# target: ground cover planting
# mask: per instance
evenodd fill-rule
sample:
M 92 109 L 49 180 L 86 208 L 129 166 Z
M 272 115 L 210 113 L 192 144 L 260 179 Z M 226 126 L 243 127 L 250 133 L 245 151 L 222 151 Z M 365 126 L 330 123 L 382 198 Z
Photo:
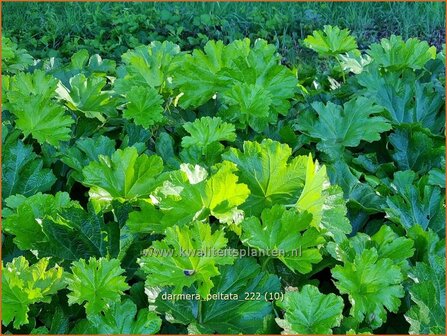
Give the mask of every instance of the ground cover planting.
M 390 35 L 361 49 L 355 36 L 346 28 L 324 24 L 298 42 L 315 63 L 297 59 L 286 63 L 277 46 L 266 39 L 208 39 L 204 44 L 187 48 L 164 38 L 136 45 L 118 55 L 96 54 L 80 47 L 68 57 L 42 57 L 22 47 L 13 36 L 2 35 L 2 332 L 16 334 L 445 334 L 445 48 L 419 39 Z

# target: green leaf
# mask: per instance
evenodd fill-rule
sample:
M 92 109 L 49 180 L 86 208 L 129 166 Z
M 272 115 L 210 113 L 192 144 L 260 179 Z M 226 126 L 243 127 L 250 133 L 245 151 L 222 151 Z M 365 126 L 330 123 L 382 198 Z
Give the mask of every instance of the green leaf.
M 307 165 L 305 173 L 305 183 L 298 200 L 295 205 L 299 211 L 306 211 L 313 215 L 311 225 L 327 231 L 327 235 L 331 236 L 337 242 L 345 239 L 346 235 L 351 232 L 352 228 L 350 223 L 346 216 L 347 211 L 345 201 L 343 198 L 343 193 L 338 186 L 331 186 L 327 175 L 325 166 L 320 167 L 317 161 L 314 163 L 309 153 L 307 160 Z
M 269 108 L 272 101 L 270 93 L 266 90 L 259 86 L 243 83 L 235 85 L 223 95 L 223 101 L 230 106 L 219 113 L 227 120 L 238 123 L 239 128 L 245 128 L 248 124 L 254 131 L 261 132 L 267 127 L 269 123 L 274 123 L 277 119 Z
M 281 58 L 276 47 L 272 44 L 268 44 L 267 40 L 258 39 L 255 40 L 252 48 L 245 61 L 239 58 L 234 64 L 234 71 L 231 71 L 231 77 L 241 82 L 259 86 L 269 93 L 271 98 L 270 113 L 274 115 L 274 119 L 276 122 L 276 114 L 287 115 L 291 106 L 290 101 L 294 96 L 298 82 L 296 76 L 291 70 L 284 66 L 280 65 Z
M 280 58 L 275 47 L 263 40 L 256 40 L 250 49 L 250 39 L 234 41 L 225 47 L 221 41 L 209 41 L 204 48 L 205 53 L 196 49 L 192 55 L 185 55 L 180 63 L 174 80 L 180 90 L 179 101 L 180 106 L 184 108 L 201 106 L 211 99 L 217 99 L 220 104 L 219 115 L 225 120 L 238 122 L 238 127 L 243 128 L 248 124 L 256 130 L 261 131 L 269 123 L 275 123 L 279 114 L 287 115 L 290 105 L 290 99 L 294 96 L 297 80 L 292 71 L 279 64 Z
M 415 250 L 413 247 L 413 241 L 405 237 L 401 237 L 397 234 L 387 225 L 383 225 L 371 238 L 371 244 L 375 246 L 378 254 L 380 258 L 388 258 L 393 260 L 394 264 L 400 266 L 403 273 L 405 274 L 408 269 L 409 264 L 407 259 L 413 256 Z
M 341 30 L 341 29 L 337 27 L 333 27 L 329 25 L 325 25 L 323 31 L 319 30 L 313 31 L 313 35 L 309 35 L 304 41 L 305 46 L 317 52 L 321 56 L 334 56 L 351 51 L 357 48 L 357 44 L 355 38 L 350 35 L 350 31 L 346 29 Z
M 195 220 L 200 220 L 208 218 L 210 214 L 215 217 L 222 223 L 240 223 L 243 218 L 243 212 L 237 207 L 244 203 L 250 193 L 248 187 L 244 184 L 238 182 L 238 177 L 234 174 L 237 170 L 236 166 L 230 162 L 226 161 L 214 167 L 212 175 L 207 179 L 208 173 L 202 167 L 182 164 L 180 170 L 170 174 L 168 179 L 154 194 L 156 202 L 159 207 L 164 213 L 163 223 L 169 224 L 176 223 L 179 225 L 183 225 Z
M 223 155 L 224 159 L 236 163 L 240 171 L 240 180 L 249 186 L 251 194 L 241 208 L 249 215 L 259 215 L 264 208 L 270 207 L 274 204 L 281 204 L 288 205 L 296 203 L 297 208 L 302 211 L 308 211 L 313 215 L 312 226 L 327 229 L 328 234 L 338 240 L 342 239 L 352 230 L 346 215 L 346 208 L 342 193 L 338 187 L 330 186 L 325 167 L 319 168 L 317 164 L 313 163 L 312 157 L 298 156 L 288 162 L 291 155 L 291 149 L 286 145 L 267 139 L 260 144 L 253 142 L 244 142 L 244 153 L 234 149 Z
M 32 334 L 41 334 L 45 335 L 49 334 L 49 330 L 45 327 L 37 327 L 39 328 L 35 328 L 29 333 Z
M 108 59 L 102 59 L 101 55 L 95 54 L 89 58 L 88 63 L 85 70 L 89 74 L 94 74 L 105 75 L 109 73 L 113 73 L 115 72 L 116 62 L 112 60 Z M 72 60 L 73 62 L 73 57 Z
M 180 227 L 176 226 L 166 229 L 166 236 L 163 240 L 153 242 L 150 249 L 146 250 L 146 255 L 140 258 L 138 262 L 141 268 L 148 276 L 145 284 L 150 287 L 157 286 L 174 286 L 174 293 L 178 294 L 182 292 L 183 288 L 188 287 L 195 283 L 198 287 L 198 292 L 202 298 L 206 298 L 214 284 L 212 278 L 220 274 L 217 265 L 232 264 L 235 258 L 231 256 L 216 256 L 217 251 L 223 249 L 227 246 L 227 240 L 222 230 L 217 230 L 211 234 L 211 226 L 207 223 L 195 222 L 189 227 Z
M 42 230 L 42 220 L 47 216 L 51 216 L 56 215 L 58 210 L 65 207 L 76 206 L 78 203 L 70 201 L 69 194 L 60 192 L 54 195 L 49 195 L 38 193 L 26 199 L 23 195 L 13 196 L 6 199 L 6 204 L 11 212 L 5 219 L 3 229 L 4 231 L 14 235 L 14 242 L 20 249 L 25 250 L 32 249 L 36 247 L 35 243 L 40 242 L 49 242 Z
M 368 153 L 364 154 L 361 154 L 351 160 L 355 166 L 359 167 L 361 171 L 365 171 L 365 174 L 372 174 L 370 175 L 364 175 L 367 176 L 371 179 L 367 179 L 368 183 L 374 186 L 376 186 L 381 182 L 377 179 L 385 179 L 396 170 L 396 168 L 393 163 L 387 162 L 383 162 L 378 157 L 378 153 Z M 373 175 L 377 176 L 375 179 Z
M 337 260 L 346 263 L 353 263 L 358 255 L 362 254 L 365 249 L 374 249 L 377 253 L 379 258 L 387 258 L 392 260 L 395 265 L 400 267 L 400 269 L 404 274 L 409 268 L 408 258 L 412 257 L 415 250 L 413 247 L 413 241 L 405 237 L 399 237 L 388 225 L 382 225 L 378 232 L 371 236 L 371 237 L 364 233 L 357 233 L 357 235 L 347 240 L 337 243 L 328 243 L 327 248 L 328 252 Z
M 67 282 L 70 292 L 67 296 L 69 305 L 76 303 L 85 306 L 87 316 L 109 310 L 115 302 L 120 301 L 120 297 L 124 291 L 130 288 L 125 281 L 125 276 L 121 276 L 124 271 L 121 267 L 118 259 L 112 259 L 109 260 L 104 258 L 96 259 L 92 257 L 87 262 L 83 259 L 73 262 L 71 269 L 72 274 L 67 275 Z
M 433 168 L 440 168 L 441 163 L 445 156 L 445 147 L 436 142 L 425 133 L 412 130 L 412 129 L 405 128 L 403 129 L 398 129 L 388 137 L 389 142 L 393 145 L 394 149 L 392 156 L 399 170 L 412 170 L 420 174 L 424 174 Z
M 166 226 L 172 226 L 174 222 L 178 225 L 185 225 L 194 220 L 207 218 L 210 215 L 209 210 L 206 206 L 206 202 L 202 199 L 208 174 L 206 170 L 198 165 L 194 166 L 185 164 L 180 164 L 180 170 L 168 173 L 167 179 L 161 186 L 157 188 L 153 194 L 154 202 L 163 213 L 162 223 Z M 204 197 L 210 197 L 205 195 Z
M 93 161 L 87 166 L 82 171 L 84 177 L 83 184 L 92 188 L 89 192 L 90 197 L 98 202 L 110 203 L 114 199 L 126 201 L 149 196 L 155 186 L 156 178 L 163 170 L 163 163 L 160 157 L 155 155 L 147 156 L 146 154 L 138 155 L 137 149 L 133 147 L 128 147 L 123 150 L 119 149 L 110 156 L 99 155 L 98 161 Z
M 141 200 L 140 205 L 140 211 L 134 211 L 130 213 L 127 221 L 125 226 L 128 226 L 131 233 L 138 233 L 147 234 L 158 233 L 163 234 L 167 226 L 161 222 L 161 218 L 163 214 L 158 210 L 150 203 Z
M 75 144 L 64 151 L 61 161 L 74 170 L 70 172 L 70 176 L 74 178 L 77 182 L 82 182 L 83 178 L 82 173 L 83 168 L 93 161 L 98 161 L 99 155 L 110 156 L 115 152 L 115 141 L 105 136 L 101 135 L 93 138 L 81 138 L 77 140 Z
M 373 59 L 375 64 L 393 71 L 401 70 L 406 68 L 417 69 L 421 69 L 430 60 L 436 58 L 436 47 L 432 46 L 430 47 L 427 42 L 418 40 L 417 38 L 411 38 L 404 42 L 401 36 L 392 35 L 389 39 L 383 38 L 379 44 L 377 43 L 372 44 L 368 53 Z
M 445 167 L 445 161 L 443 164 L 443 169 L 436 169 L 438 168 L 433 169 L 428 172 L 429 177 L 428 182 L 430 185 L 437 186 L 441 188 L 445 188 L 446 184 Z
M 387 258 L 379 258 L 377 250 L 373 248 L 364 250 L 361 254 L 356 255 L 353 262 L 346 261 L 343 266 L 338 265 L 333 268 L 331 272 L 333 277 L 337 280 L 335 284 L 341 294 L 347 294 L 351 304 L 350 315 L 356 318 L 359 322 L 364 320 L 374 329 L 380 327 L 386 320 L 387 312 L 385 308 L 389 311 L 396 313 L 400 305 L 400 300 L 404 295 L 404 290 L 402 285 L 403 277 L 399 267 L 395 265 L 391 259 Z
M 30 96 L 39 97 L 44 101 L 47 101 L 56 96 L 56 90 L 58 83 L 57 79 L 41 70 L 37 70 L 32 73 L 20 73 L 10 78 L 9 87 L 7 93 L 7 97 L 11 104 L 16 104 Z
M 72 334 L 79 334 L 77 335 L 84 334 L 96 334 L 97 332 L 96 328 L 86 319 L 82 319 L 76 323 L 74 327 L 70 332 Z
M 445 302 L 445 255 L 443 256 L 429 256 L 429 263 L 417 263 L 412 269 L 410 273 L 410 277 L 414 282 L 409 289 L 411 299 L 414 303 L 404 317 L 410 324 L 409 334 L 445 334 L 446 329 L 445 318 L 446 311 Z
M 363 97 L 350 100 L 343 107 L 329 102 L 325 105 L 319 102 L 312 103 L 312 106 L 318 114 L 318 119 L 313 115 L 308 114 L 303 117 L 298 119 L 296 126 L 299 130 L 312 137 L 318 139 L 317 149 L 326 153 L 334 160 L 343 155 L 343 151 L 345 147 L 357 147 L 361 141 L 373 142 L 380 139 L 380 133 L 390 130 L 391 126 L 382 116 L 375 116 L 384 110 L 380 106 L 374 105 L 372 101 Z
M 191 135 L 183 137 L 181 143 L 182 147 L 187 148 L 195 146 L 202 149 L 202 151 L 208 146 L 214 143 L 224 141 L 228 141 L 232 142 L 236 140 L 235 126 L 233 125 L 222 121 L 220 118 L 203 117 L 199 119 L 197 119 L 193 122 L 187 122 L 183 124 L 183 128 Z
M 414 225 L 419 224 L 425 230 L 430 228 L 443 238 L 445 230 L 445 198 L 439 187 L 433 186 L 426 184 L 426 180 L 422 179 L 416 182 L 416 174 L 411 171 L 401 171 L 394 174 L 394 179 L 391 185 L 394 195 L 387 197 L 385 211 L 390 220 L 401 225 L 408 230 Z
M 210 167 L 220 162 L 221 162 L 221 155 L 225 148 L 219 141 L 234 141 L 236 138 L 235 128 L 233 124 L 225 123 L 219 118 L 203 117 L 192 122 L 188 122 L 184 124 L 184 128 L 191 135 L 183 137 L 182 142 L 182 146 L 183 148 L 180 153 L 181 160 L 193 164 L 197 164 Z
M 2 72 L 15 73 L 26 70 L 34 61 L 32 56 L 28 54 L 26 50 L 17 48 L 17 45 L 8 38 L 2 35 Z
M 107 75 L 115 75 L 116 71 L 116 62 L 108 59 L 103 59 L 97 53 L 89 57 L 89 52 L 85 49 L 81 49 L 73 54 L 70 58 L 70 62 L 66 65 L 63 64 L 61 60 L 56 59 L 56 62 L 52 59 L 44 62 L 44 66 L 49 73 L 53 74 L 56 78 L 60 79 L 61 83 L 67 88 L 71 88 L 70 79 L 82 73 L 86 76 L 88 81 L 91 81 L 97 77 L 106 79 Z M 62 89 L 63 92 L 63 88 L 58 88 L 58 91 Z M 67 96 L 68 91 L 65 92 Z
M 88 50 L 84 49 L 82 49 L 74 53 L 70 58 L 70 66 L 76 69 L 82 69 L 87 63 L 89 58 L 89 54 Z
M 238 183 L 238 177 L 234 174 L 237 170 L 236 166 L 229 162 L 224 162 L 218 165 L 214 173 L 206 182 L 204 191 L 207 196 L 205 199 L 205 204 L 207 208 L 211 210 L 211 214 L 222 221 L 227 223 L 233 221 L 234 217 L 238 215 L 237 207 L 245 202 L 250 193 L 248 187 L 242 183 Z
M 203 148 L 196 146 L 185 148 L 182 149 L 179 154 L 181 160 L 190 164 L 196 164 L 201 165 L 205 167 L 211 167 L 221 162 L 221 155 L 225 149 L 224 145 L 218 142 L 215 142 Z
M 415 250 L 415 254 L 413 260 L 417 262 L 424 262 L 428 263 L 430 257 L 434 255 L 441 256 L 445 256 L 445 239 L 440 240 L 439 236 L 435 232 L 431 230 L 425 231 L 420 225 L 415 225 L 408 230 L 407 235 L 410 238 L 414 241 Z
M 354 175 L 352 171 L 356 172 L 347 165 L 344 161 L 337 161 L 328 167 L 328 173 L 331 179 L 331 182 L 340 186 L 343 190 L 344 194 L 344 198 L 351 207 L 347 208 L 359 208 L 364 210 L 369 213 L 375 213 L 382 212 L 382 207 L 385 201 L 381 196 L 377 194 L 373 187 L 367 183 L 360 182 L 359 178 Z
M 275 47 L 264 40 L 258 39 L 254 43 L 247 56 L 238 55 L 230 64 L 219 72 L 220 77 L 227 83 L 227 90 L 221 91 L 224 104 L 219 111 L 219 114 L 232 121 L 236 119 L 243 128 L 247 123 L 256 131 L 262 131 L 268 123 L 276 124 L 278 114 L 287 115 L 290 107 L 290 100 L 294 95 L 298 80 L 291 70 L 279 64 L 281 59 Z
M 277 258 L 283 262 L 289 269 L 303 273 L 309 273 L 312 269 L 312 264 L 316 264 L 323 259 L 318 249 L 325 241 L 321 234 L 314 228 L 309 226 L 313 217 L 308 213 L 299 213 L 292 209 L 287 211 L 282 205 L 275 205 L 270 209 L 266 209 L 261 213 L 262 224 L 258 218 L 254 217 L 247 218 L 242 223 L 242 234 L 241 239 L 242 243 L 251 247 L 267 252 L 278 251 Z
M 43 168 L 43 160 L 33 152 L 32 146 L 24 145 L 22 141 L 17 141 L 17 143 L 10 145 L 4 145 L 2 153 L 2 200 L 6 199 L 10 195 L 20 194 L 27 197 L 32 195 L 40 191 L 43 192 L 48 191 L 55 182 L 56 178 L 51 169 Z
M 30 305 L 39 302 L 50 302 L 51 296 L 61 289 L 66 287 L 62 279 L 63 273 L 63 269 L 57 265 L 47 270 L 49 263 L 49 259 L 45 258 L 39 260 L 37 263 L 30 266 L 28 261 L 22 256 L 20 256 L 4 266 L 2 261 L 2 324 L 6 326 L 14 319 L 13 326 L 17 329 L 22 325 L 29 323 L 28 314 L 30 310 Z
M 155 146 L 156 152 L 163 160 L 167 167 L 174 169 L 179 169 L 180 161 L 177 157 L 174 148 L 174 141 L 171 135 L 165 132 L 161 132 L 158 136 L 156 140 Z
M 55 257 L 62 262 L 92 256 L 102 256 L 106 254 L 106 248 L 103 218 L 93 213 L 84 211 L 77 202 L 69 200 L 69 194 L 60 192 L 53 196 L 39 193 L 28 198 L 22 196 L 10 197 L 5 201 L 9 209 L 9 213 L 5 220 L 4 231 L 14 235 L 14 242 L 20 249 L 25 250 L 36 250 L 40 257 L 45 256 Z
M 107 78 L 95 76 L 86 77 L 83 73 L 70 78 L 70 90 L 61 85 L 58 86 L 57 92 L 60 98 L 65 101 L 66 105 L 70 110 L 80 112 L 88 118 L 96 118 L 102 122 L 106 120 L 104 116 L 112 116 L 116 114 L 116 105 L 117 105 L 110 92 L 104 91 L 103 90 L 107 83 Z
M 128 102 L 124 111 L 123 116 L 127 119 L 132 119 L 136 125 L 140 125 L 146 128 L 162 122 L 163 120 L 163 112 L 164 110 L 162 106 L 163 100 L 156 89 L 149 87 L 150 88 L 139 86 L 140 87 L 132 86 L 125 96 Z
M 398 236 L 389 226 L 383 225 L 378 232 L 371 237 L 363 233 L 359 233 L 355 236 L 338 244 L 329 243 L 327 247 L 328 252 L 336 259 L 343 262 L 343 266 L 338 265 L 331 271 L 334 278 L 338 280 L 335 284 L 342 294 L 347 294 L 352 305 L 350 313 L 360 324 L 364 320 L 371 328 L 375 329 L 381 326 L 386 320 L 387 311 L 396 312 L 400 304 L 399 298 L 403 298 L 404 292 L 401 282 L 409 269 L 408 259 L 414 254 L 413 241 L 407 238 Z
M 344 305 L 341 297 L 331 293 L 327 295 L 320 293 L 317 287 L 310 285 L 304 285 L 300 291 L 296 290 L 288 290 L 284 295 L 284 299 L 275 303 L 285 311 L 284 319 L 276 319 L 278 325 L 284 329 L 284 334 L 332 334 L 332 328 L 340 325 L 341 321 L 343 317 L 342 313 Z
M 165 87 L 171 79 L 170 78 L 175 68 L 175 56 L 180 53 L 180 48 L 175 44 L 168 41 L 161 42 L 155 41 L 145 46 L 139 46 L 132 50 L 128 51 L 121 56 L 124 64 L 118 71 L 119 78 L 115 81 L 114 86 L 115 90 L 121 94 L 127 94 L 129 88 L 134 86 L 148 88 L 154 88 Z
M 218 92 L 226 88 L 225 82 L 216 75 L 219 71 L 236 56 L 228 52 L 230 46 L 224 46 L 222 41 L 208 41 L 202 51 L 198 49 L 193 50 L 192 55 L 185 54 L 180 60 L 180 64 L 175 74 L 174 81 L 180 92 L 179 100 L 179 104 L 182 108 L 195 107 L 202 105 L 208 101 Z M 249 40 L 244 40 L 249 46 Z
M 226 153 L 222 155 L 223 159 L 233 162 L 238 166 L 240 181 L 248 185 L 251 193 L 247 200 L 241 207 L 245 211 L 247 215 L 260 215 L 264 208 L 268 208 L 275 204 L 281 204 L 288 205 L 297 201 L 300 192 L 304 185 L 307 157 L 301 156 L 291 159 L 292 150 L 288 145 L 267 139 L 261 143 L 245 141 L 243 147 L 243 152 L 236 149 L 232 148 Z
M 48 256 L 53 256 L 66 261 L 76 260 L 93 256 L 99 257 L 107 255 L 105 229 L 102 216 L 95 213 L 85 211 L 79 207 L 71 207 L 69 208 L 63 208 L 57 212 L 57 216 L 46 216 L 42 221 L 42 225 L 43 231 L 47 239 L 41 242 L 36 242 L 35 247 L 41 255 Z
M 71 131 L 70 127 L 74 122 L 70 115 L 66 115 L 63 107 L 52 102 L 43 100 L 37 96 L 31 96 L 13 105 L 11 111 L 17 118 L 15 122 L 17 127 L 22 131 L 25 137 L 31 134 L 41 145 L 46 142 L 58 148 L 60 141 L 68 141 L 71 136 Z
M 432 133 L 437 134 L 441 133 L 445 120 L 445 116 L 443 108 L 444 95 L 439 93 L 436 88 L 432 83 L 422 83 L 408 76 L 392 81 L 388 79 L 382 83 L 374 96 L 375 101 L 386 109 L 385 117 L 393 123 L 397 125 L 413 124 L 428 128 Z
M 116 302 L 111 305 L 110 309 L 102 313 L 88 315 L 87 317 L 93 328 L 95 328 L 95 334 L 156 334 L 160 329 L 162 320 L 153 312 L 150 312 L 147 308 L 139 310 L 137 315 L 137 307 L 131 300 L 126 299 L 122 302 Z
M 6 94 L 10 104 L 9 109 L 17 118 L 15 122 L 17 127 L 24 133 L 25 137 L 31 134 L 38 142 L 42 144 L 46 142 L 56 147 L 59 146 L 59 141 L 66 141 L 70 139 L 70 127 L 74 121 L 71 116 L 66 114 L 64 108 L 52 100 L 55 96 L 55 92 L 58 81 L 50 75 L 46 75 L 43 71 L 38 70 L 31 74 L 26 74 L 20 73 L 13 77 L 10 82 L 10 87 Z
M 156 301 L 157 311 L 165 312 L 168 322 L 189 325 L 189 329 L 204 330 L 208 333 L 229 334 L 246 334 L 265 333 L 265 320 L 271 316 L 272 310 L 272 303 L 263 298 L 269 298 L 269 294 L 280 293 L 280 283 L 278 277 L 261 271 L 260 266 L 251 258 L 240 258 L 232 265 L 219 267 L 221 275 L 213 279 L 215 286 L 210 293 L 210 300 L 201 301 L 195 300 L 185 300 L 175 301 L 163 299 L 160 293 Z M 259 293 L 259 299 L 248 299 L 247 293 Z M 194 290 L 190 290 L 183 293 L 197 294 Z M 201 313 L 197 310 L 200 303 Z

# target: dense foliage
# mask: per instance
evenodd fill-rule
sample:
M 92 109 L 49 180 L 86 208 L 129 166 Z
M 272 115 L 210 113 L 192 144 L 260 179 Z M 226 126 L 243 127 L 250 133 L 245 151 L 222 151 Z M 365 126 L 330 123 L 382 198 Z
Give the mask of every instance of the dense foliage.
M 2 40 L 2 301 L 4 330 L 13 333 L 89 334 L 212 333 L 338 333 L 445 333 L 445 52 L 415 38 L 406 40 L 394 35 L 370 46 L 366 52 L 359 51 L 356 39 L 346 30 L 326 25 L 303 40 L 303 46 L 315 51 L 327 70 L 311 76 L 282 64 L 276 47 L 263 40 L 208 41 L 204 48 L 186 52 L 170 41 L 152 42 L 124 52 L 119 63 L 79 49 L 67 63 L 55 58 L 35 59 L 5 36 Z M 230 249 L 234 251 L 283 251 L 276 255 L 203 254 Z M 190 299 L 170 300 L 181 293 Z M 205 253 L 183 254 L 191 250 Z

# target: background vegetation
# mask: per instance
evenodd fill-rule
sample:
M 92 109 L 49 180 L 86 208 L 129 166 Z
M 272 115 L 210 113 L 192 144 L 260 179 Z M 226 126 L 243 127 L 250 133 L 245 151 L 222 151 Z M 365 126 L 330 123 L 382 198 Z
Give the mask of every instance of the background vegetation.
M 93 3 L 4 3 L 2 23 L 4 34 L 12 39 L 36 58 L 55 56 L 67 58 L 80 49 L 88 49 L 91 54 L 98 53 L 109 58 L 119 59 L 122 53 L 141 44 L 146 44 L 154 40 L 166 40 L 176 43 L 184 50 L 191 50 L 203 46 L 210 39 L 222 40 L 226 43 L 245 37 L 252 39 L 262 38 L 274 43 L 287 62 L 298 64 L 298 58 L 315 54 L 306 49 L 299 42 L 314 30 L 328 24 L 350 29 L 357 39 L 360 50 L 366 50 L 369 45 L 393 34 L 400 35 L 404 38 L 417 37 L 441 49 L 445 34 L 445 5 L 440 2 L 412 3 L 357 3 L 310 2 L 300 3 L 120 3 L 101 2 Z

